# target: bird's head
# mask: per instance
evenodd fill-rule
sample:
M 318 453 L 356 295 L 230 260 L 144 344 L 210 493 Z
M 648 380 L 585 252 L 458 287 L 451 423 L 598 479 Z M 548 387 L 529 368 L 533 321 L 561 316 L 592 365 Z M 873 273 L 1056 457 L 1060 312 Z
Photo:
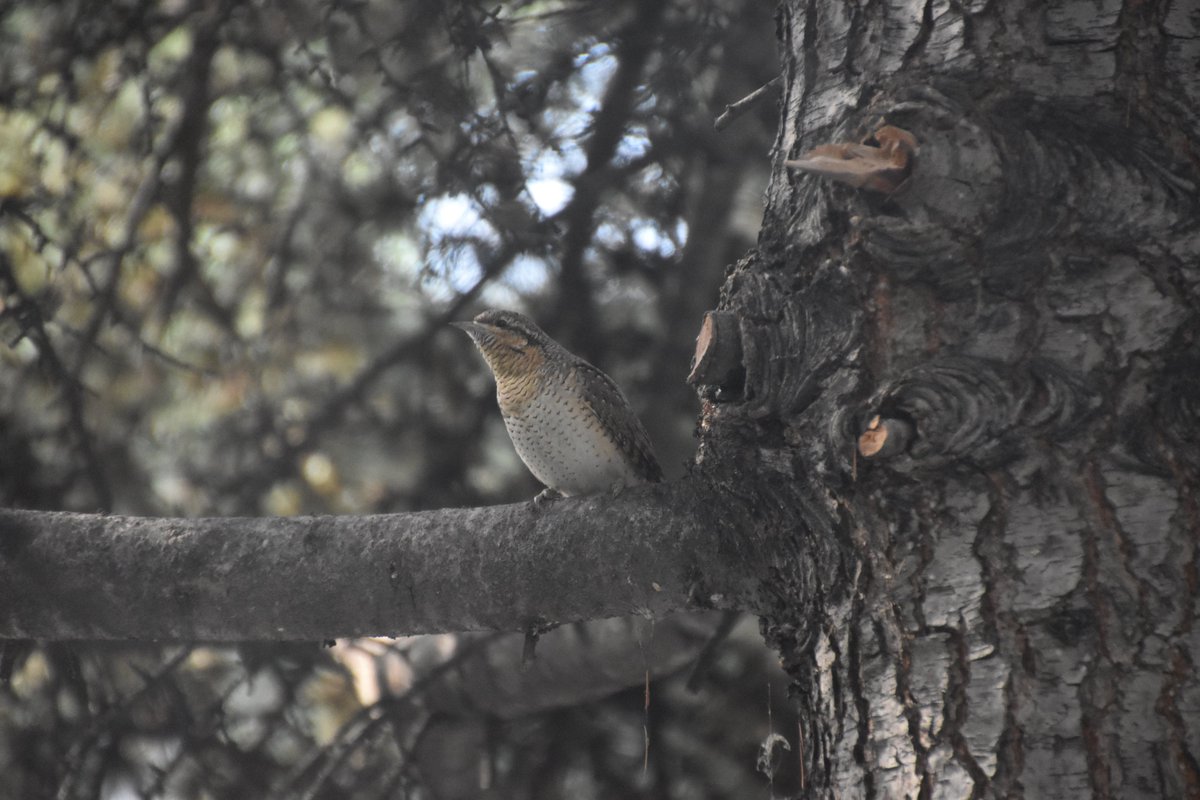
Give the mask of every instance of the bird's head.
M 529 369 L 534 369 L 541 364 L 546 348 L 554 345 L 553 340 L 528 318 L 516 312 L 504 310 L 487 310 L 475 317 L 473 321 L 452 323 L 470 336 L 496 375 L 501 377 Z

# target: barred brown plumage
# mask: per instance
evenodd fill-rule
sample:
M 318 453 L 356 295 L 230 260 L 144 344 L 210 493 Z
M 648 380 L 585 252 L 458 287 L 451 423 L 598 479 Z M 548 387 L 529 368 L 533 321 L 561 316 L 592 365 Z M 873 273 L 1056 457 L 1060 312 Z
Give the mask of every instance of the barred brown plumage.
M 662 472 L 647 433 L 617 385 L 602 371 L 565 349 L 528 318 L 515 312 L 491 310 L 479 314 L 472 322 L 453 323 L 470 335 L 496 377 L 498 403 L 507 429 L 519 456 L 539 481 L 562 495 L 587 494 L 662 479 Z

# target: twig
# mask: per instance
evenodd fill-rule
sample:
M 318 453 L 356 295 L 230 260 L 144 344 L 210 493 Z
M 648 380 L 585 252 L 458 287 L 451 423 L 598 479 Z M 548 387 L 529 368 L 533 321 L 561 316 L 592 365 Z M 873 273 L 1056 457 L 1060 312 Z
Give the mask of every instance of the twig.
M 693 693 L 699 692 L 714 662 L 721 645 L 740 620 L 742 616 L 740 612 L 725 612 L 716 628 L 705 644 L 694 662 L 686 684 L 687 689 Z
M 194 649 L 190 646 L 184 646 L 176 654 L 160 665 L 156 671 L 143 676 L 144 682 L 141 687 L 101 714 L 93 717 L 87 730 L 75 742 L 65 756 L 64 761 L 69 771 L 59 787 L 56 797 L 60 800 L 65 800 L 75 795 L 75 787 L 80 777 L 80 772 L 70 768 L 81 762 L 92 743 L 111 733 L 114 723 L 129 711 L 136 702 L 148 692 L 157 687 L 189 657 Z
M 412 704 L 437 680 L 446 673 L 459 668 L 464 661 L 473 657 L 504 635 L 492 634 L 462 644 L 461 648 L 449 658 L 415 681 L 404 695 L 366 707 L 357 712 L 342 728 L 328 747 L 316 751 L 284 780 L 277 794 L 291 793 L 321 760 L 322 756 L 327 756 L 327 760 L 316 773 L 299 796 L 303 800 L 314 798 L 336 770 L 355 749 L 383 722 L 392 720 L 398 707 Z M 401 759 L 408 754 L 402 752 Z
M 782 82 L 782 74 L 771 80 L 748 95 L 732 104 L 726 106 L 724 110 L 715 120 L 714 126 L 717 131 L 722 131 L 758 103 L 771 91 L 777 88 Z
M 33 239 L 34 248 L 40 253 L 48 246 L 58 247 L 63 253 L 63 266 L 75 264 L 93 292 L 99 294 L 101 290 L 85 261 L 69 250 L 67 246 L 53 240 L 29 212 L 14 202 L 0 202 L 0 215 L 10 214 L 26 225 Z M 160 359 L 171 366 L 204 375 L 213 376 L 217 374 L 215 370 L 189 363 L 167 352 L 145 340 L 120 306 L 115 305 L 109 309 L 113 322 L 126 329 L 140 349 Z M 94 340 L 86 341 L 84 332 L 60 320 L 51 317 L 44 320 L 47 324 L 52 323 L 72 337 L 81 341 L 84 347 L 89 347 L 110 358 L 117 358 Z M 89 257 L 92 261 L 107 255 L 100 254 Z
M 0 282 L 10 294 L 18 297 L 21 310 L 25 316 L 22 321 L 22 332 L 30 337 L 38 349 L 40 363 L 58 380 L 67 408 L 70 428 L 76 439 L 82 455 L 85 468 L 100 508 L 110 511 L 113 501 L 112 492 L 107 473 L 103 468 L 91 433 L 87 427 L 84 408 L 84 395 L 86 390 L 76 372 L 70 371 L 55 349 L 45 326 L 41 311 L 33 299 L 26 294 L 18 282 L 7 255 L 0 253 Z

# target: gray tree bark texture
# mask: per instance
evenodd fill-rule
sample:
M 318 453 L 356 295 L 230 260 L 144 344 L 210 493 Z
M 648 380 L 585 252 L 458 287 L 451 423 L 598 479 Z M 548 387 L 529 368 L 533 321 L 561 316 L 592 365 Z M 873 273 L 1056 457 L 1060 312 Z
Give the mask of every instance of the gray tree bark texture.
M 794 549 L 814 554 L 818 571 L 780 571 L 775 607 L 766 612 L 768 636 L 785 657 L 801 708 L 807 797 L 1179 798 L 1200 796 L 1200 628 L 1197 624 L 1200 542 L 1200 208 L 1199 204 L 1200 6 L 1195 2 L 954 2 L 787 0 L 778 17 L 786 72 L 781 124 L 760 247 L 729 274 L 719 309 L 739 318 L 745 377 L 714 392 L 703 416 L 702 468 L 725 470 L 735 445 L 754 457 L 745 474 L 793 481 Z M 818 179 L 783 165 L 822 144 L 860 141 L 885 123 L 913 132 L 920 147 L 910 179 L 893 193 L 868 193 Z M 856 439 L 874 427 L 897 445 L 857 452 Z
M 717 605 L 754 605 L 754 555 L 723 546 L 713 530 L 727 526 L 695 480 L 551 503 L 539 510 L 532 503 L 361 517 L 161 519 L 0 509 L 0 639 L 220 641 L 324 640 L 336 637 L 483 630 L 536 632 L 554 624 L 629 615 L 655 617 L 687 608 Z

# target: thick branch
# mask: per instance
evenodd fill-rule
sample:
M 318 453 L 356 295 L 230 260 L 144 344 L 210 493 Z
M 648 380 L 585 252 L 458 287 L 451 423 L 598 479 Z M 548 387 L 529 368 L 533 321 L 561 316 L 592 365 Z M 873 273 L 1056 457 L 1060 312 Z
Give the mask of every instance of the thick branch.
M 288 640 L 489 629 L 512 630 L 543 624 L 635 614 L 658 614 L 714 603 L 714 592 L 724 606 L 750 603 L 753 568 L 719 552 L 719 541 L 728 536 L 712 519 L 731 519 L 694 480 L 556 502 L 538 511 L 528 504 L 359 517 L 166 519 L 0 510 L 0 638 L 188 640 Z

